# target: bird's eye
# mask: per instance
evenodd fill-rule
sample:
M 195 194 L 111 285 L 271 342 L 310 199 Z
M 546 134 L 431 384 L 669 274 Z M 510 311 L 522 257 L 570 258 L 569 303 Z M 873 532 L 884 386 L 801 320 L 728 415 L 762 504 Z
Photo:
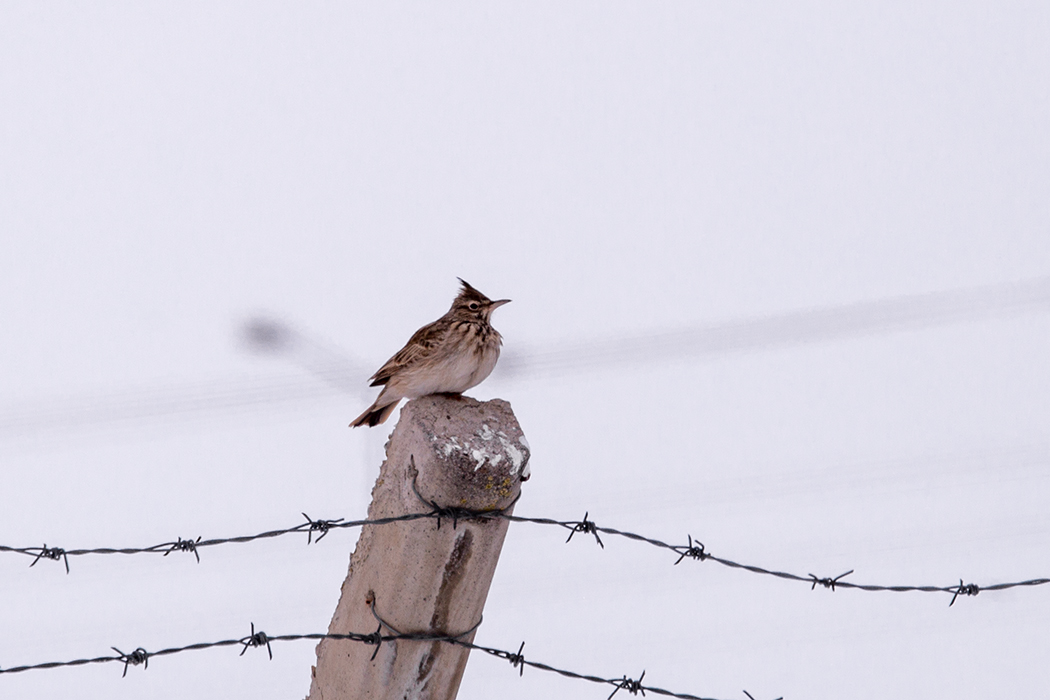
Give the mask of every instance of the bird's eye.
M 480 304 L 477 302 L 471 302 L 467 307 L 471 310 L 477 310 L 480 308 Z

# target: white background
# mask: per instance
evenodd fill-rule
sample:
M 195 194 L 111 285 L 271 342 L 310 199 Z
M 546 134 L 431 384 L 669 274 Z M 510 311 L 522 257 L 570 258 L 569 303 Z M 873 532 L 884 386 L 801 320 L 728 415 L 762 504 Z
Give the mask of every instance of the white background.
M 495 314 L 509 365 L 471 393 L 510 400 L 533 449 L 532 473 L 517 514 L 595 521 L 677 543 L 692 535 L 718 556 L 774 568 L 881 584 L 984 584 L 1050 576 L 1050 292 L 1050 11 L 1044 3 L 603 3 L 325 3 L 5 3 L 0 10 L 0 545 L 143 546 L 182 537 L 243 535 L 316 517 L 363 517 L 389 428 L 350 431 L 345 425 L 372 400 L 364 380 L 417 329 L 446 311 L 460 275 L 492 297 L 515 300 Z M 945 594 L 832 592 L 674 556 L 609 536 L 604 548 L 554 529 L 512 525 L 477 640 L 564 668 L 610 677 L 646 673 L 646 684 L 717 698 L 951 698 L 1034 697 L 1050 686 L 1050 587 L 984 593 L 949 606 Z M 0 555 L 0 668 L 246 636 L 250 622 L 272 634 L 326 630 L 357 533 L 343 530 L 308 548 L 304 535 L 167 557 L 75 557 L 68 576 L 61 563 Z M 0 698 L 299 698 L 307 693 L 314 644 L 300 641 L 238 656 L 235 647 L 154 659 L 121 679 L 117 664 L 0 675 Z M 698 354 L 660 333 L 784 315 L 797 321 L 855 302 L 898 299 L 918 316 L 905 328 L 786 327 L 791 340 Z M 468 664 L 460 698 L 605 698 L 610 690 L 477 656 Z M 993 299 L 1032 279 L 1043 296 L 943 321 L 911 296 L 975 288 L 969 299 Z M 282 352 L 251 352 L 240 328 L 258 313 L 292 325 L 298 334 Z M 530 372 L 529 358 L 578 345 L 579 356 L 556 372 Z M 611 362 L 601 349 L 648 336 L 662 351 Z

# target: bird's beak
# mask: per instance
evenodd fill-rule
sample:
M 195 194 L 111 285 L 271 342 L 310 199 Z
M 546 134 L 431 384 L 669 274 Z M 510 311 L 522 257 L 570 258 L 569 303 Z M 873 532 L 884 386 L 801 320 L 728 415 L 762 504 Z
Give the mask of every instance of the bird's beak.
M 490 308 L 493 310 L 505 304 L 510 303 L 511 300 L 507 299 L 499 300 L 491 302 Z

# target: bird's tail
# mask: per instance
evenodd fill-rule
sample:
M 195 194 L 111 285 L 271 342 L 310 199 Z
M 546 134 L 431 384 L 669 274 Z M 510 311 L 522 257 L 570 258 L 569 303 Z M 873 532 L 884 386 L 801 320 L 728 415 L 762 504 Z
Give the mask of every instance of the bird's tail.
M 392 413 L 399 403 L 400 399 L 396 399 L 391 403 L 379 405 L 379 398 L 375 403 L 367 409 L 361 415 L 351 422 L 350 427 L 358 427 L 366 425 L 370 427 L 374 427 L 386 421 Z

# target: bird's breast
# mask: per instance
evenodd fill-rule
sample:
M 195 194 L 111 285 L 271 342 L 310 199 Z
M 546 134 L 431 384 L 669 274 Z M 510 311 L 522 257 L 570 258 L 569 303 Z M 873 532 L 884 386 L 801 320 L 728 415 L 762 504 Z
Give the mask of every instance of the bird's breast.
M 500 353 L 501 337 L 491 326 L 483 327 L 473 323 L 454 324 L 441 346 L 429 357 L 404 371 L 400 384 L 404 396 L 411 398 L 437 393 L 461 393 L 481 383 L 494 369 Z

